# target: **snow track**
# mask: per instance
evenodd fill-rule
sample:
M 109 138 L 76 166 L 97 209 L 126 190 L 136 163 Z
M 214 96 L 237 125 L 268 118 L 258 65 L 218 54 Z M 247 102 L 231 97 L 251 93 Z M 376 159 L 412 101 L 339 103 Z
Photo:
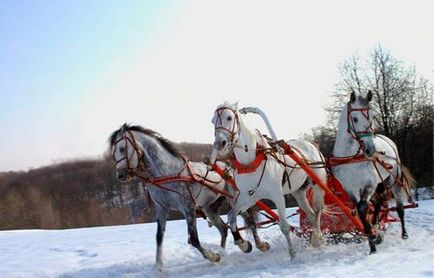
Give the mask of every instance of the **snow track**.
M 389 227 L 383 244 L 378 247 L 378 253 L 374 255 L 367 255 L 369 249 L 366 242 L 359 244 L 324 244 L 318 249 L 311 248 L 305 240 L 292 236 L 293 243 L 297 251 L 296 258 L 290 262 L 286 247 L 286 243 L 277 226 L 264 230 L 260 230 L 261 237 L 270 243 L 271 248 L 267 253 L 255 249 L 249 254 L 242 253 L 234 244 L 229 235 L 226 250 L 221 250 L 219 246 L 219 234 L 215 228 L 209 228 L 206 221 L 198 220 L 199 237 L 204 246 L 220 253 L 222 262 L 214 264 L 203 259 L 199 252 L 187 244 L 187 229 L 184 221 L 169 221 L 167 225 L 163 246 L 163 253 L 165 265 L 162 273 L 154 271 L 156 223 L 133 225 L 63 230 L 25 230 L 0 232 L 0 277 L 235 277 L 348 277 L 434 277 L 434 201 L 420 201 L 420 207 L 406 211 L 407 227 L 410 238 L 404 242 L 400 237 L 400 224 L 393 224 Z

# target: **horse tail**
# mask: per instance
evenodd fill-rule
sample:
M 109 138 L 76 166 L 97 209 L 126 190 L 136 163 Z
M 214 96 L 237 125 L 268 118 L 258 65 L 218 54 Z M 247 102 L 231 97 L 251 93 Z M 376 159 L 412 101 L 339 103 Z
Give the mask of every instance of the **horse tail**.
M 403 165 L 401 165 L 401 173 L 402 171 L 401 180 L 401 190 L 402 190 L 406 193 L 408 202 L 410 203 L 414 203 L 412 194 L 411 189 L 411 188 L 415 188 L 417 184 L 417 182 L 413 175 L 410 172 L 408 168 Z
M 322 212 L 322 214 L 324 214 L 328 216 L 332 216 L 341 215 L 343 214 L 343 212 L 339 207 L 338 205 L 332 204 L 324 204 Z
M 415 188 L 417 184 L 417 182 L 415 178 L 411 173 L 410 171 L 406 166 L 402 165 L 401 168 L 402 174 L 401 178 L 404 185 L 407 184 L 409 188 Z

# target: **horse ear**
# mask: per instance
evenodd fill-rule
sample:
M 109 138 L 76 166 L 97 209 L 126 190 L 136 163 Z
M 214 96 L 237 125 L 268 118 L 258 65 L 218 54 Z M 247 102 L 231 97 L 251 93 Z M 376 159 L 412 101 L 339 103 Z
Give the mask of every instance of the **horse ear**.
M 121 132 L 125 132 L 127 129 L 127 125 L 128 124 L 124 123 L 121 128 Z
M 367 99 L 369 103 L 372 99 L 373 97 L 373 94 L 371 90 L 369 90 L 367 95 Z
M 351 93 L 350 99 L 351 103 L 354 103 L 356 100 L 356 95 L 354 91 L 354 89 Z
M 234 110 L 237 110 L 238 108 L 238 101 L 234 103 Z

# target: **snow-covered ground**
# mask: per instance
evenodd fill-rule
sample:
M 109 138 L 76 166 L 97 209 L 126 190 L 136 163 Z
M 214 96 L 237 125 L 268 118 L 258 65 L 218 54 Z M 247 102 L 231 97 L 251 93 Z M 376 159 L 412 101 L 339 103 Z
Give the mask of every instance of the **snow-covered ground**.
M 206 221 L 198 220 L 199 236 L 204 246 L 220 253 L 222 258 L 220 263 L 209 263 L 194 248 L 187 244 L 187 229 L 184 221 L 168 221 L 164 243 L 164 269 L 162 273 L 154 271 L 155 241 L 156 223 L 146 224 L 64 230 L 34 230 L 0 231 L 0 277 L 228 277 L 415 277 L 434 277 L 434 200 L 419 202 L 420 208 L 407 210 L 407 229 L 410 237 L 407 241 L 400 240 L 400 224 L 394 224 L 389 227 L 384 243 L 379 246 L 377 255 L 368 255 L 368 243 L 356 244 L 324 244 L 318 250 L 308 246 L 305 240 L 292 236 L 297 252 L 296 260 L 290 261 L 287 253 L 285 241 L 277 226 L 259 231 L 262 238 L 270 243 L 271 249 L 265 253 L 255 249 L 250 254 L 244 254 L 235 246 L 229 236 L 226 250 L 219 250 L 219 234 L 215 228 L 208 228 Z

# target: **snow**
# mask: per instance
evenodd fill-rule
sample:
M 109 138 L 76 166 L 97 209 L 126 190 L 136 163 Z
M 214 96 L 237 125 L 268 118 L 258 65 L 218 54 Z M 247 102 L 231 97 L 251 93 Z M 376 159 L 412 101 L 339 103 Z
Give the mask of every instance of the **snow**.
M 184 220 L 168 222 L 163 245 L 164 269 L 161 273 L 154 270 L 156 223 L 132 225 L 64 230 L 21 230 L 0 232 L 0 277 L 237 277 L 391 277 L 434 277 L 434 200 L 419 201 L 420 208 L 406 210 L 407 228 L 410 238 L 404 241 L 400 237 L 400 226 L 397 222 L 389 227 L 383 244 L 378 247 L 378 254 L 368 255 L 368 247 L 366 242 L 359 244 L 324 244 L 317 250 L 307 244 L 306 240 L 291 236 L 294 245 L 297 251 L 296 259 L 290 261 L 287 252 L 285 240 L 277 226 L 260 230 L 261 237 L 270 243 L 271 248 L 267 253 L 254 249 L 250 254 L 244 254 L 234 244 L 229 235 L 226 250 L 221 250 L 219 246 L 220 237 L 216 228 L 209 228 L 207 222 L 202 219 L 198 220 L 198 230 L 203 246 L 221 254 L 221 263 L 212 263 L 202 258 L 199 252 L 187 243 L 187 228 Z M 298 220 L 292 219 L 294 223 Z
M 414 200 L 426 200 L 433 199 L 434 197 L 434 188 L 432 187 L 419 187 L 417 188 L 412 190 L 412 193 Z M 417 199 L 416 197 L 416 189 L 418 194 Z

